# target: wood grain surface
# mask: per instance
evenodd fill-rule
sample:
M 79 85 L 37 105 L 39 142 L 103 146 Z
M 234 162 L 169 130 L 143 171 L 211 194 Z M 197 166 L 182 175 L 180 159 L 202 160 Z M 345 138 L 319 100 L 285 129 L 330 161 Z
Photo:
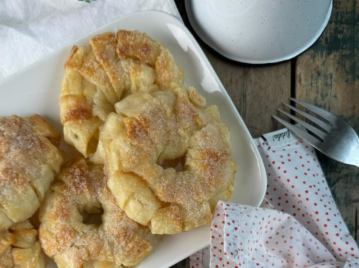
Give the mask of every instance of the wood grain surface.
M 246 65 L 226 59 L 203 43 L 193 30 L 188 20 L 185 9 L 184 0 L 175 0 L 183 20 L 185 24 L 195 37 L 204 51 L 245 122 L 253 137 L 282 128 L 283 127 L 272 120 L 271 116 L 276 113 L 276 109 L 284 107 L 280 103 L 287 102 L 290 96 L 312 103 L 342 117 L 359 132 L 359 0 L 334 0 L 333 12 L 328 26 L 322 35 L 312 47 L 293 60 L 273 65 Z M 359 173 L 357 168 L 338 163 L 319 153 L 318 156 L 338 207 L 351 233 L 359 244 L 358 224 L 359 216 Z M 187 259 L 170 268 L 189 268 L 189 263 Z
M 297 58 L 296 62 L 295 89 L 295 94 L 297 98 L 316 105 L 342 117 L 359 133 L 359 23 L 359 0 L 347 0 L 345 1 L 335 0 L 331 20 L 323 34 L 315 44 L 308 50 Z M 328 158 L 318 152 L 319 159 L 335 200 L 342 215 L 351 232 L 358 244 L 359 240 L 359 236 L 357 232 L 358 226 L 359 192 L 359 176 L 358 168 L 342 164 Z

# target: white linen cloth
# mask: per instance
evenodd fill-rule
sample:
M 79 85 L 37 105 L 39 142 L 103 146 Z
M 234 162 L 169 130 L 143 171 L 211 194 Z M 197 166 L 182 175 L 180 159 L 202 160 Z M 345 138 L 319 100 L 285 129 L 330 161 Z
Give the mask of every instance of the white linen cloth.
M 1 61 L 0 68 L 0 81 L 5 78 L 52 52 L 56 51 L 84 35 L 114 20 L 131 13 L 147 10 L 156 10 L 168 13 L 180 19 L 180 16 L 173 0 L 99 0 L 89 3 L 72 0 L 0 0 L 0 45 L 1 43 L 0 56 Z
M 296 141 L 287 144 L 283 143 L 275 148 L 270 148 L 264 139 L 260 138 L 255 140 L 266 168 L 268 183 L 265 199 L 260 208 L 237 204 L 222 202 L 217 204 L 213 221 L 211 227 L 211 246 L 190 256 L 190 268 L 215 268 L 224 267 L 235 268 L 244 267 L 248 268 L 261 267 L 328 267 L 359 267 L 359 250 L 336 206 L 313 148 L 304 141 Z

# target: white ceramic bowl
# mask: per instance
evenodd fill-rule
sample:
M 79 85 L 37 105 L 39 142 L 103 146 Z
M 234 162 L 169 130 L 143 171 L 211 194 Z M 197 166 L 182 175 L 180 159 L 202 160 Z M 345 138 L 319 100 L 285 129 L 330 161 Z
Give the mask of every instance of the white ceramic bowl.
M 325 28 L 330 18 L 332 7 L 332 0 L 194 0 L 186 0 L 186 9 L 191 25 L 202 40 L 215 50 L 224 56 L 230 59 L 246 63 L 256 64 L 271 63 L 287 60 L 296 56 L 311 46 L 319 37 Z

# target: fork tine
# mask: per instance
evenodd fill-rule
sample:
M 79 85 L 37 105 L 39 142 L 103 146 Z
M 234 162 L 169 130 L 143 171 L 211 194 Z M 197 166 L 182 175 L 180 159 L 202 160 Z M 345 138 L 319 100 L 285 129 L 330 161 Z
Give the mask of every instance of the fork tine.
M 286 106 L 292 110 L 308 119 L 313 122 L 320 127 L 325 130 L 329 132 L 333 131 L 332 130 L 332 127 L 321 120 L 303 111 L 298 109 L 291 105 L 286 103 L 282 103 Z
M 278 109 L 278 111 L 284 114 L 296 122 L 300 124 L 307 129 L 319 137 L 324 140 L 327 135 L 327 134 L 321 131 L 315 127 L 296 117 L 280 109 Z
M 294 98 L 290 98 L 293 102 L 297 103 L 309 110 L 315 113 L 332 123 L 335 124 L 338 119 L 336 116 L 320 108 L 308 103 L 298 100 Z
M 320 141 L 311 135 L 307 133 L 301 129 L 293 125 L 278 117 L 274 115 L 273 114 L 273 118 L 283 125 L 288 129 L 293 132 L 293 133 L 309 143 L 311 145 L 314 147 L 318 148 Z

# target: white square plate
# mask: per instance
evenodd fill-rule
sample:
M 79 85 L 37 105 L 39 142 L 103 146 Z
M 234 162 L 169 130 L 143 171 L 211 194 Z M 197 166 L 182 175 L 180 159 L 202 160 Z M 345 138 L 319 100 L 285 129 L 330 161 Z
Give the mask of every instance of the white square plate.
M 61 80 L 64 74 L 63 65 L 73 45 L 87 45 L 90 38 L 95 35 L 109 31 L 116 32 L 120 29 L 134 30 L 136 29 L 145 32 L 165 45 L 173 55 L 176 61 L 183 69 L 185 73 L 185 86 L 194 86 L 207 100 L 207 105 L 214 104 L 218 106 L 222 120 L 228 127 L 230 131 L 233 150 L 233 159 L 237 165 L 237 172 L 235 178 L 235 188 L 231 202 L 239 203 L 257 206 L 261 203 L 264 197 L 267 181 L 265 170 L 260 156 L 244 123 L 219 79 L 199 46 L 191 34 L 179 20 L 165 13 L 154 11 L 137 13 L 118 19 L 69 45 L 61 50 L 41 60 L 10 77 L 0 83 L 0 115 L 7 116 L 14 114 L 21 116 L 27 116 L 37 113 L 49 121 L 56 130 L 63 132 L 59 117 L 59 100 Z M 210 240 L 210 225 L 188 232 L 171 236 L 164 236 L 162 240 L 151 255 L 147 257 L 139 264 L 137 268 L 162 268 L 169 267 L 209 244 Z M 71 149 L 63 143 L 61 147 L 71 155 Z M 48 267 L 56 267 L 53 263 Z

